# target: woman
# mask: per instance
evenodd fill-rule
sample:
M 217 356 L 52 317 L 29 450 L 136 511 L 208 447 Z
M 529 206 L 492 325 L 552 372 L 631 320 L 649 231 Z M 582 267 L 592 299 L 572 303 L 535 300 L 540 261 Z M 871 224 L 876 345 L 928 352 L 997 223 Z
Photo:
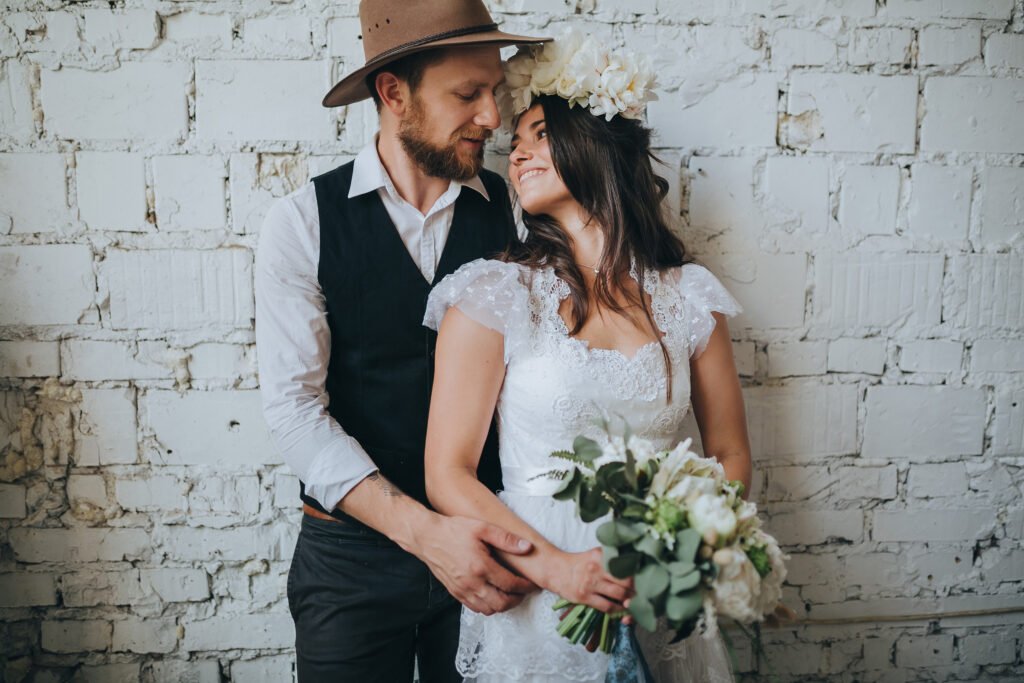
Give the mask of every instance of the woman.
M 629 55 L 604 53 L 597 45 L 578 41 L 517 55 L 506 70 L 520 109 L 511 146 L 509 176 L 522 208 L 528 235 L 499 261 L 474 261 L 444 280 L 430 295 L 425 324 L 439 331 L 435 377 L 426 446 L 426 486 L 432 504 L 442 513 L 471 516 L 494 523 L 532 541 L 536 550 L 528 556 L 503 558 L 509 565 L 543 589 L 510 612 L 486 617 L 464 609 L 457 666 L 466 679 L 478 681 L 524 681 L 605 680 L 609 657 L 569 643 L 554 632 L 558 616 L 551 608 L 557 595 L 607 611 L 621 610 L 631 586 L 604 571 L 593 524 L 580 522 L 573 503 L 555 501 L 550 495 L 559 483 L 541 476 L 556 466 L 548 457 L 553 450 L 568 449 L 577 435 L 603 438 L 594 418 L 622 415 L 637 434 L 664 448 L 676 444 L 685 414 L 692 403 L 706 451 L 721 460 L 728 477 L 750 483 L 750 456 L 741 394 L 724 314 L 736 314 L 740 307 L 707 270 L 692 263 L 658 209 L 668 186 L 651 171 L 650 132 L 638 120 L 646 94 L 640 75 L 621 65 L 644 66 Z M 640 634 L 645 655 L 657 681 L 731 681 L 721 640 L 696 635 L 671 646 L 669 633 Z M 546 94 L 536 75 L 564 83 L 573 70 L 590 74 L 596 63 L 624 70 L 632 93 L 612 95 L 583 81 L 570 98 Z M 504 491 L 496 496 L 476 479 L 479 456 L 495 408 L 498 416 Z M 574 98 L 590 106 L 571 107 Z

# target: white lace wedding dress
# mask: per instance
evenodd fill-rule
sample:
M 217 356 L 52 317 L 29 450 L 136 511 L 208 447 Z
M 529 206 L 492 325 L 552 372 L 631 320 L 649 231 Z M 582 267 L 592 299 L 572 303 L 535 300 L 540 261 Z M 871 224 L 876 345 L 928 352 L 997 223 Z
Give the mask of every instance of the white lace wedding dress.
M 506 374 L 497 405 L 500 452 L 504 491 L 498 496 L 513 511 L 552 542 L 566 551 L 585 551 L 598 545 L 595 532 L 602 520 L 586 525 L 578 519 L 574 502 L 558 502 L 551 497 L 559 482 L 537 477 L 560 464 L 549 458 L 551 451 L 570 448 L 575 436 L 583 434 L 599 440 L 604 436 L 593 421 L 602 415 L 626 417 L 634 432 L 664 448 L 674 447 L 690 403 L 689 360 L 703 350 L 715 325 L 712 310 L 734 316 L 740 309 L 736 301 L 706 269 L 694 263 L 645 276 L 645 284 L 655 321 L 661 332 L 673 364 L 672 401 L 666 404 L 667 381 L 661 347 L 654 341 L 642 347 L 630 358 L 615 350 L 596 349 L 568 335 L 568 328 L 558 312 L 560 302 L 569 295 L 569 287 L 548 268 L 536 269 L 490 260 L 479 260 L 466 264 L 435 287 L 429 298 L 424 324 L 437 330 L 448 307 L 455 306 L 472 319 L 503 334 Z M 504 681 L 603 681 L 609 657 L 572 644 L 555 632 L 558 615 L 551 608 L 557 596 L 544 590 L 508 612 L 487 617 L 463 608 L 457 666 L 463 677 L 481 683 Z M 642 648 L 658 683 L 724 683 L 732 681 L 726 652 L 719 636 L 707 637 L 697 634 L 670 646 L 671 632 L 648 634 L 638 628 Z

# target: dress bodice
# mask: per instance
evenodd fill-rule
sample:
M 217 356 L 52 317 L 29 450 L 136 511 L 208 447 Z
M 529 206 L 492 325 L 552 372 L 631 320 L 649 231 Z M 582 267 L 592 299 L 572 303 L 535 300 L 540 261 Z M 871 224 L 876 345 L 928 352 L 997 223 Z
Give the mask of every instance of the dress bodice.
M 540 476 L 557 465 L 549 456 L 552 451 L 570 448 L 575 437 L 582 434 L 598 440 L 608 438 L 598 425 L 599 419 L 624 419 L 636 434 L 653 442 L 656 448 L 673 447 L 690 405 L 690 360 L 704 349 L 715 325 L 712 310 L 735 315 L 740 306 L 704 267 L 694 264 L 647 273 L 642 284 L 650 300 L 653 317 L 671 361 L 672 391 L 668 401 L 668 377 L 661 346 L 653 340 L 628 356 L 617 350 L 590 348 L 587 342 L 571 336 L 559 312 L 560 303 L 571 294 L 568 285 L 550 268 L 533 268 L 491 260 L 477 260 L 463 266 L 434 289 L 428 302 L 425 324 L 436 329 L 448 307 L 456 306 L 469 317 L 503 335 L 506 374 L 497 405 L 500 456 L 505 490 L 549 496 L 559 482 Z

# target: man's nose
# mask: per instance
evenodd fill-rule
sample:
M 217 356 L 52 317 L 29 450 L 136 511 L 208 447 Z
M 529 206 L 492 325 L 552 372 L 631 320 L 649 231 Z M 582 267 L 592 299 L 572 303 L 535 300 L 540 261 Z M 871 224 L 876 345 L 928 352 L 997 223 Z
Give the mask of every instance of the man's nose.
M 478 125 L 493 130 L 498 128 L 501 124 L 501 119 L 500 114 L 495 96 L 489 93 L 480 99 L 481 107 L 473 121 Z

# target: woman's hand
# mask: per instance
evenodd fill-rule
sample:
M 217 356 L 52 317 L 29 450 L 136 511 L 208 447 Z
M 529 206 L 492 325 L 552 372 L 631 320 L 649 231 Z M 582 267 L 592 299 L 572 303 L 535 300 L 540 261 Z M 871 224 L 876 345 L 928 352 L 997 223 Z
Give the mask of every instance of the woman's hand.
M 577 553 L 568 553 L 561 551 L 555 551 L 548 562 L 547 577 L 545 588 L 565 599 L 590 606 L 602 612 L 612 612 L 624 610 L 623 602 L 633 594 L 632 579 L 617 579 L 606 572 L 603 567 L 601 548 L 595 548 L 589 551 Z

